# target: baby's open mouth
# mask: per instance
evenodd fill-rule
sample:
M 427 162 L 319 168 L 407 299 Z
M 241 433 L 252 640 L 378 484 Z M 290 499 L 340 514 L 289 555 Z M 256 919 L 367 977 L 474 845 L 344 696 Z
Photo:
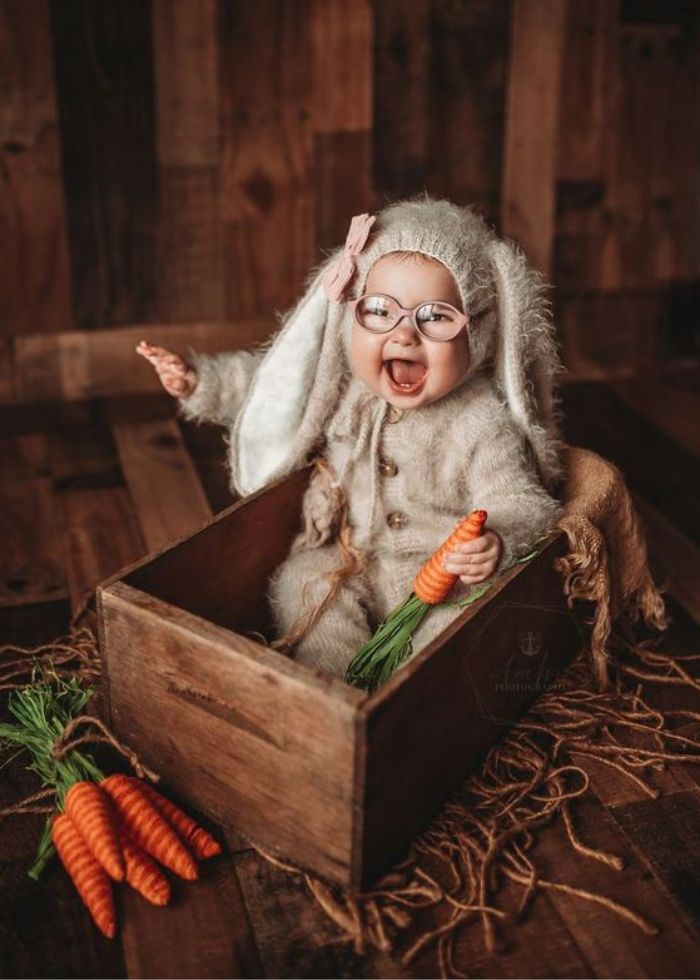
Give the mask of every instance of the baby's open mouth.
M 391 359 L 384 362 L 384 366 L 390 385 L 394 390 L 409 394 L 418 390 L 422 385 L 427 374 L 427 366 L 419 362 L 400 359 Z

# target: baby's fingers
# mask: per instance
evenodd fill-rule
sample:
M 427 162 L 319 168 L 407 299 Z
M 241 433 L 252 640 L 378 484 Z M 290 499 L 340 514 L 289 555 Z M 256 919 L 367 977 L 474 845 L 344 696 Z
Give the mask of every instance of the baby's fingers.
M 472 571 L 480 571 L 486 566 L 493 562 L 493 557 L 489 555 L 464 555 L 457 553 L 451 553 L 445 557 L 443 564 L 444 569 L 453 574 L 466 574 Z
M 150 344 L 143 340 L 136 346 L 136 352 L 142 355 L 154 364 L 158 364 L 172 366 L 179 366 L 185 364 L 184 360 L 178 355 L 162 347 Z

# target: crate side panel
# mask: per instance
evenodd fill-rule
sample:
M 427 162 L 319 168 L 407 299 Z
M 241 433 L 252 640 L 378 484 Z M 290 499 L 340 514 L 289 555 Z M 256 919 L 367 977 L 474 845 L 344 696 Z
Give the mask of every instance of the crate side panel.
M 238 641 L 244 650 L 246 641 L 231 634 L 231 646 L 183 627 L 181 623 L 120 599 L 107 590 L 102 597 L 102 628 L 112 723 L 118 736 L 130 745 L 186 799 L 218 821 L 234 828 L 260 845 L 334 881 L 348 882 L 351 864 L 355 713 L 353 707 L 328 693 L 259 663 L 234 646 Z
M 564 547 L 560 537 L 517 575 L 458 630 L 435 640 L 435 651 L 424 661 L 421 668 L 388 699 L 380 700 L 367 717 L 367 762 L 363 875 L 367 884 L 401 855 L 415 834 L 434 815 L 449 793 L 546 687 L 555 682 L 558 674 L 585 642 L 584 631 L 573 613 L 566 608 L 559 575 L 553 567 L 553 559 Z
M 252 630 L 266 631 L 269 627 L 265 597 L 270 574 L 287 556 L 292 540 L 301 527 L 302 498 L 312 470 L 306 467 L 233 505 L 197 532 L 183 539 L 124 577 L 126 583 L 216 624 L 239 631 Z

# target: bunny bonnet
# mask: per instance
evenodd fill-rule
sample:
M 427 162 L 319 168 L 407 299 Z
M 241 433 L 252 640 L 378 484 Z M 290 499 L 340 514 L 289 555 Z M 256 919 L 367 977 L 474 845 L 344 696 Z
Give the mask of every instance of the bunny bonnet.
M 362 295 L 371 266 L 389 251 L 418 251 L 442 262 L 454 276 L 469 323 L 470 364 L 462 385 L 491 362 L 499 392 L 526 438 L 544 488 L 554 493 L 563 476 L 560 412 L 556 397 L 556 375 L 563 371 L 542 277 L 532 269 L 516 245 L 500 240 L 473 209 L 424 195 L 392 203 L 375 216 L 357 215 L 352 220 L 347 240 L 310 273 L 302 299 L 281 319 L 280 329 L 269 341 L 238 414 L 230 439 L 233 483 L 242 495 L 249 494 L 305 465 L 322 441 L 325 428 L 337 405 L 348 372 L 352 317 L 343 299 Z

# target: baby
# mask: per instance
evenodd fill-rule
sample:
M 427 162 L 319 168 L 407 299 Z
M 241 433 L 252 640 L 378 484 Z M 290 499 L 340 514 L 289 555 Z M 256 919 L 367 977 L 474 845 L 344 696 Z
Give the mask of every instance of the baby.
M 210 355 L 191 353 L 190 361 L 142 341 L 137 350 L 155 366 L 165 390 L 178 399 L 183 416 L 228 425 L 232 483 L 237 492 L 249 492 L 315 457 L 319 462 L 303 500 L 303 529 L 270 581 L 268 597 L 277 628 L 300 662 L 339 676 L 379 622 L 409 594 L 418 568 L 471 509 L 485 508 L 489 517 L 482 537 L 458 546 L 445 560 L 445 568 L 459 577 L 450 599 L 458 599 L 530 550 L 537 537 L 551 529 L 561 509 L 553 494 L 561 477 L 561 443 L 553 410 L 552 377 L 560 366 L 538 279 L 515 248 L 499 241 L 474 211 L 426 197 L 392 204 L 375 218 L 355 217 L 344 250 L 336 251 L 311 278 L 304 297 L 285 319 L 278 335 L 256 350 Z M 442 607 L 432 611 L 413 636 L 413 657 L 460 613 L 460 608 Z

